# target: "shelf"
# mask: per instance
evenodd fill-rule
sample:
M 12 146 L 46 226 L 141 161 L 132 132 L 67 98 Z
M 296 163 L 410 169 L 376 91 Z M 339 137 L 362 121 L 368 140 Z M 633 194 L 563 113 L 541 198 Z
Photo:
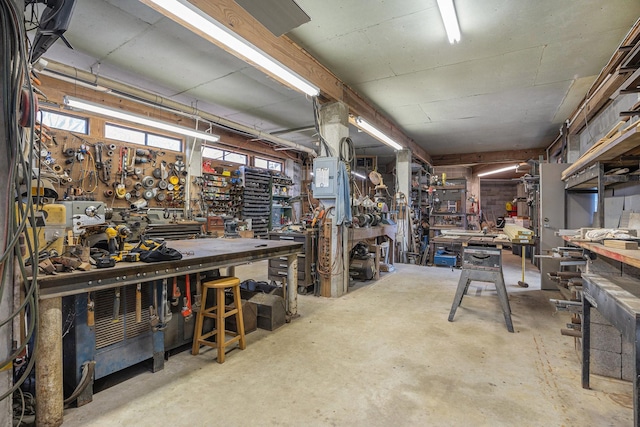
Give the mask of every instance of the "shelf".
M 569 236 L 563 236 L 564 240 L 570 243 L 606 257 L 635 267 L 640 269 L 640 250 L 631 250 L 617 249 L 593 242 L 579 241 L 574 241 L 569 238 Z
M 473 215 L 477 215 L 474 213 L 454 212 L 431 212 L 430 215 L 433 216 L 459 216 L 468 215 L 466 216 Z
M 562 179 L 566 180 L 572 175 L 598 162 L 606 161 L 610 161 L 630 152 L 640 146 L 640 129 L 636 126 L 611 141 L 606 143 L 597 148 L 591 150 L 583 155 L 574 163 L 565 170 L 562 174 Z
M 436 190 L 466 190 L 466 184 L 457 184 L 455 185 L 435 186 L 432 187 Z

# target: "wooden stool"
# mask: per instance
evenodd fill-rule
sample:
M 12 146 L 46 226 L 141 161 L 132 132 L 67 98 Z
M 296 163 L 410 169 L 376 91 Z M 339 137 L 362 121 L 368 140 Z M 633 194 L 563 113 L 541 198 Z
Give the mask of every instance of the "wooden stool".
M 193 356 L 199 354 L 200 345 L 205 345 L 217 348 L 217 359 L 218 363 L 224 363 L 225 357 L 225 348 L 238 340 L 240 350 L 246 349 L 241 298 L 240 293 L 240 280 L 235 277 L 228 277 L 206 282 L 202 284 L 202 306 L 197 314 L 192 351 Z M 225 330 L 225 318 L 236 315 L 236 323 L 238 332 L 229 331 Z M 205 317 L 212 318 L 215 320 L 214 330 L 202 335 L 203 322 Z M 206 308 L 207 294 L 208 289 L 216 289 L 216 305 Z M 225 305 L 225 289 L 232 288 L 234 297 L 234 308 Z M 231 339 L 226 341 L 226 333 L 236 335 Z M 215 335 L 215 341 L 208 341 L 206 340 Z

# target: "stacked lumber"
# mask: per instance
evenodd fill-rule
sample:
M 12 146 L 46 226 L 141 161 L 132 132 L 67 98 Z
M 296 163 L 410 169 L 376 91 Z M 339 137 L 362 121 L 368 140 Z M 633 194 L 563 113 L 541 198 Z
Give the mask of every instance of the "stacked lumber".
M 621 120 L 602 138 L 598 141 L 588 150 L 580 156 L 576 162 L 563 171 L 561 179 L 565 180 L 570 176 L 579 171 L 599 161 L 605 161 L 612 160 L 640 146 L 640 134 L 639 129 L 640 125 L 640 121 L 635 122 L 626 127 L 622 128 L 629 120 Z
M 503 231 L 507 236 L 512 243 L 527 244 L 534 244 L 534 233 L 532 230 L 513 224 L 505 224 Z

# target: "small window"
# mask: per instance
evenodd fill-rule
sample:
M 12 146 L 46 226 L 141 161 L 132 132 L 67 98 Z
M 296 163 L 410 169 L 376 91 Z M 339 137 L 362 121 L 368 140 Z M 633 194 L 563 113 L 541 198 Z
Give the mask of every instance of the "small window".
M 225 152 L 224 160 L 245 165 L 247 164 L 247 156 L 245 155 L 240 154 L 231 152 Z
M 213 159 L 218 160 L 223 160 L 224 156 L 224 151 L 222 150 L 217 149 L 209 147 L 203 147 L 202 152 L 202 156 L 205 158 Z
M 181 151 L 181 140 L 164 136 L 153 134 L 147 134 L 147 145 L 152 146 L 158 148 L 170 150 L 175 151 Z
M 182 151 L 182 139 L 174 138 L 125 127 L 115 125 L 106 123 L 105 126 L 105 137 L 111 139 L 142 145 L 175 151 Z
M 109 124 L 105 124 L 105 137 L 107 138 L 136 144 L 145 145 L 145 134 L 144 132 L 122 127 Z
M 254 166 L 260 168 L 278 171 L 282 173 L 282 163 L 266 159 L 256 157 L 255 159 L 254 157 Z
M 247 157 L 246 155 L 224 150 L 204 146 L 202 150 L 202 156 L 205 158 L 217 160 L 222 160 L 240 164 L 247 165 Z
M 45 125 L 52 128 L 65 130 L 84 134 L 88 134 L 88 120 L 89 119 L 45 110 L 40 110 L 39 119 Z

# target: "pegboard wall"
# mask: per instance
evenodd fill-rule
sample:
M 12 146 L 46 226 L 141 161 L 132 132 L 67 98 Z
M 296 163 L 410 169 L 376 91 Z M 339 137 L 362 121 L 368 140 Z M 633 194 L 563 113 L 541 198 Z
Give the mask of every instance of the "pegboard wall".
M 107 206 L 116 208 L 145 207 L 180 208 L 184 206 L 184 190 L 186 182 L 189 177 L 184 157 L 182 153 L 102 138 L 56 129 L 48 129 L 37 125 L 38 130 L 42 129 L 41 137 L 34 142 L 40 157 L 40 166 L 42 174 L 51 180 L 59 195 L 58 200 L 94 200 L 106 202 Z

